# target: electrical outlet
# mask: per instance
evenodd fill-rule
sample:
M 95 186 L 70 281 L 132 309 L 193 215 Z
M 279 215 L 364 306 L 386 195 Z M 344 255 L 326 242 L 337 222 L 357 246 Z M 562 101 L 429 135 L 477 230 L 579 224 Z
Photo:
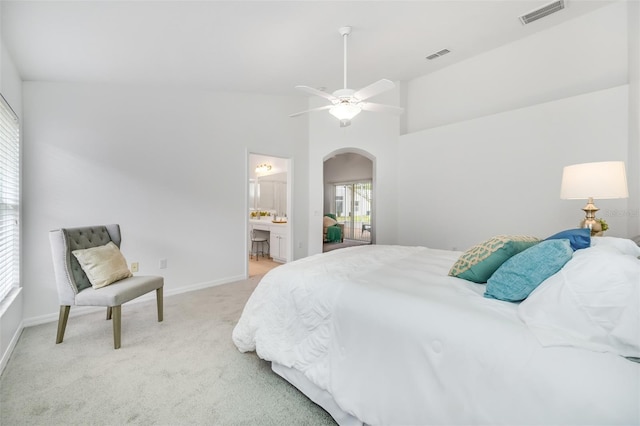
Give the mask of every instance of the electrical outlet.
M 137 262 L 133 262 L 131 265 L 131 272 L 138 272 L 139 270 L 139 263 Z
M 159 264 L 159 268 L 162 269 L 166 269 L 167 267 L 167 259 L 160 259 Z

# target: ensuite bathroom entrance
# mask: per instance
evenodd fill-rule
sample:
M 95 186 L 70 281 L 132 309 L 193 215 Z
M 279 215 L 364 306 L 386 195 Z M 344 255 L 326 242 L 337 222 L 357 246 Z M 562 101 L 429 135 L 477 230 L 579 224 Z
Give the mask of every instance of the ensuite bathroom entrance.
M 248 276 L 262 275 L 272 268 L 292 260 L 291 233 L 291 172 L 290 159 L 262 154 L 248 153 L 248 168 L 247 233 L 245 237 L 247 241 L 248 267 Z

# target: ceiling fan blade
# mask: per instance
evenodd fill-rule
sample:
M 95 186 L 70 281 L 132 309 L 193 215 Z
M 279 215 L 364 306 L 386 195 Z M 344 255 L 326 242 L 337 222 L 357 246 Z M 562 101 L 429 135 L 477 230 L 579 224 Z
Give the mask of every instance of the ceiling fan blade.
M 289 117 L 296 117 L 303 114 L 311 112 L 329 109 L 333 107 L 335 105 L 328 105 L 320 107 L 319 107 L 303 111 L 299 112 L 289 115 Z
M 395 106 L 368 102 L 362 102 L 358 105 L 365 111 L 377 112 L 390 113 L 390 114 L 399 115 L 403 114 L 404 110 L 403 108 Z
M 301 85 L 297 85 L 299 86 L 295 86 L 295 88 L 306 92 L 315 95 L 320 96 L 329 100 L 333 102 L 338 101 L 338 98 L 329 93 L 316 89 L 312 87 Z
M 387 79 L 382 79 L 365 87 L 355 92 L 353 96 L 359 100 L 365 100 L 376 95 L 385 91 L 393 89 L 396 86 L 393 82 Z

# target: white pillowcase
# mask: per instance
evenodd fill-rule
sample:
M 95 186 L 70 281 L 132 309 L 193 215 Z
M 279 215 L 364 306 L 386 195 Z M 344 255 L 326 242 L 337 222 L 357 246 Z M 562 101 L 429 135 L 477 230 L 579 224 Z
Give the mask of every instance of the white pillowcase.
M 591 247 L 605 247 L 617 250 L 619 253 L 637 257 L 640 256 L 640 247 L 633 240 L 629 239 L 620 238 L 614 237 L 606 237 L 592 237 L 591 242 Z
M 112 283 L 132 276 L 125 259 L 118 248 L 112 241 L 105 245 L 91 248 L 72 251 L 93 287 L 95 289 L 106 286 Z
M 640 261 L 635 256 L 622 254 L 605 243 L 575 252 L 572 259 L 557 273 L 546 280 L 519 305 L 518 314 L 536 336 L 543 346 L 575 346 L 601 352 L 609 352 L 628 357 L 640 357 Z

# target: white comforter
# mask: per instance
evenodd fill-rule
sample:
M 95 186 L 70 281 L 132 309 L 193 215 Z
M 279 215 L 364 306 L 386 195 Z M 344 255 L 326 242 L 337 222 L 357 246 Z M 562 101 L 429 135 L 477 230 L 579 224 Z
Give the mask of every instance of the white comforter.
M 517 304 L 482 298 L 484 286 L 447 276 L 447 272 L 461 253 L 419 247 L 373 246 L 338 250 L 302 259 L 274 269 L 264 277 L 250 298 L 233 333 L 233 340 L 240 351 L 256 351 L 261 358 L 299 370 L 315 385 L 329 392 L 343 410 L 371 425 L 485 424 L 640 424 L 640 365 L 614 355 L 567 347 L 543 348 L 517 315 Z

